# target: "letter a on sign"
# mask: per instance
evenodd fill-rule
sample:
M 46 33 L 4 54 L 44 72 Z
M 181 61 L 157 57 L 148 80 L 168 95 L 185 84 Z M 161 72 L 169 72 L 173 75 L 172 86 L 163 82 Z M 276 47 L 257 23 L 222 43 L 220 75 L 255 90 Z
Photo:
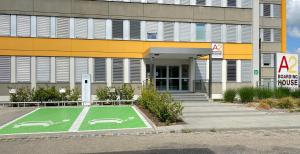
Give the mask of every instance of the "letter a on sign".
M 279 74 L 281 71 L 281 69 L 286 68 L 288 72 L 289 68 L 289 66 L 285 55 L 284 57 L 283 55 L 280 66 L 279 67 Z

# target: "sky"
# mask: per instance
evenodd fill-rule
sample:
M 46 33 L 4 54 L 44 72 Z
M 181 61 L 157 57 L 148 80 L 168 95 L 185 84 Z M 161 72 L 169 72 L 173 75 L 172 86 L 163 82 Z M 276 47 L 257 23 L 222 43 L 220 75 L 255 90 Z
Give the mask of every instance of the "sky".
M 287 49 L 289 53 L 296 53 L 300 54 L 300 0 L 287 0 Z

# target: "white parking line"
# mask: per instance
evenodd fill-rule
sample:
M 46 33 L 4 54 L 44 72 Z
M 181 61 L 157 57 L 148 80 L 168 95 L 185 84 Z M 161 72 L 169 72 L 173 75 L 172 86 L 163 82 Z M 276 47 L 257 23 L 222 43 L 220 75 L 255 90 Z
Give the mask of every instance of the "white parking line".
M 147 128 L 152 128 L 148 121 L 144 118 L 144 116 L 140 113 L 136 107 L 137 106 L 132 106 L 132 107 L 137 114 L 144 123 L 146 124 Z
M 84 107 L 82 111 L 74 122 L 69 130 L 69 132 L 77 132 L 79 129 L 82 123 L 88 112 L 90 108 L 91 107 Z

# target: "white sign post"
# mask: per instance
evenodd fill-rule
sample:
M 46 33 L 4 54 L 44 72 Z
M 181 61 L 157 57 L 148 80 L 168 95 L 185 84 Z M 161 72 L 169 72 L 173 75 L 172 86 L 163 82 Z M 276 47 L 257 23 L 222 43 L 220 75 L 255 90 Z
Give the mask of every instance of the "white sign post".
M 82 101 L 84 106 L 85 106 L 91 105 L 91 76 L 88 74 L 83 74 L 82 77 L 82 90 L 81 88 L 82 94 Z
M 217 59 L 222 59 L 223 58 L 224 46 L 223 44 L 213 43 L 212 44 L 212 58 Z
M 277 77 L 277 87 L 283 87 L 287 88 L 294 89 L 298 88 L 299 83 L 298 72 L 298 56 L 297 54 L 293 54 L 277 53 L 277 67 L 276 71 Z

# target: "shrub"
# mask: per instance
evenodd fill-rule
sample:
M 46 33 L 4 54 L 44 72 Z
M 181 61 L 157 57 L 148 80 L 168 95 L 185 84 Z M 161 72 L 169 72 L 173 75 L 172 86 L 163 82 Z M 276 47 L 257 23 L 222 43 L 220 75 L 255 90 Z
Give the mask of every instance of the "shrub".
M 32 101 L 32 95 L 33 91 L 26 87 L 20 87 L 22 88 L 18 88 L 17 87 L 16 92 L 15 94 L 10 94 L 10 101 L 13 102 L 28 102 Z
M 129 84 L 123 84 L 121 88 L 117 89 L 117 92 L 120 97 L 121 100 L 132 100 L 134 96 L 134 88 L 131 88 L 133 87 Z
M 41 87 L 34 91 L 33 96 L 33 101 L 37 101 L 41 102 L 48 101 L 60 101 L 61 99 L 61 95 L 57 89 L 53 86 L 51 87 Z
M 161 122 L 166 122 L 167 124 L 178 121 L 182 115 L 182 113 L 183 107 L 181 103 L 177 102 L 173 102 L 172 96 L 168 93 L 158 93 L 152 86 L 148 86 L 150 87 L 143 88 L 142 93 L 138 100 L 139 104 L 150 111 L 150 112 L 158 118 Z
M 275 97 L 281 99 L 279 98 L 289 97 L 290 96 L 290 92 L 288 88 L 277 88 L 279 89 L 275 89 L 274 92 Z
M 258 102 L 261 104 L 267 104 L 272 108 L 277 106 L 278 102 L 274 99 L 263 99 Z
M 256 95 L 258 99 L 263 99 L 272 98 L 273 96 L 273 91 L 271 89 L 263 88 L 256 88 Z
M 255 94 L 255 92 L 253 88 L 251 87 L 246 87 L 239 89 L 239 93 L 238 91 L 241 101 L 244 103 L 252 102 L 254 98 Z
M 237 94 L 236 90 L 232 89 L 228 89 L 230 90 L 226 90 L 224 94 L 224 100 L 225 102 L 229 102 L 233 103 L 236 96 L 236 92 Z
M 78 101 L 80 97 L 80 90 L 77 88 L 71 90 L 67 90 L 67 94 L 66 98 L 68 98 L 65 100 L 72 101 Z
M 277 103 L 277 107 L 281 109 L 292 109 L 296 107 L 296 103 L 294 99 L 291 97 L 287 97 L 279 99 L 279 102 Z
M 261 110 L 270 110 L 272 107 L 266 102 L 263 101 L 259 103 L 259 104 L 256 108 L 256 109 Z
M 300 98 L 300 89 L 298 89 L 296 90 L 291 92 L 291 96 L 295 98 Z
M 98 100 L 108 100 L 109 99 L 109 95 L 110 89 L 107 87 L 103 88 L 100 88 L 96 90 L 96 95 Z

